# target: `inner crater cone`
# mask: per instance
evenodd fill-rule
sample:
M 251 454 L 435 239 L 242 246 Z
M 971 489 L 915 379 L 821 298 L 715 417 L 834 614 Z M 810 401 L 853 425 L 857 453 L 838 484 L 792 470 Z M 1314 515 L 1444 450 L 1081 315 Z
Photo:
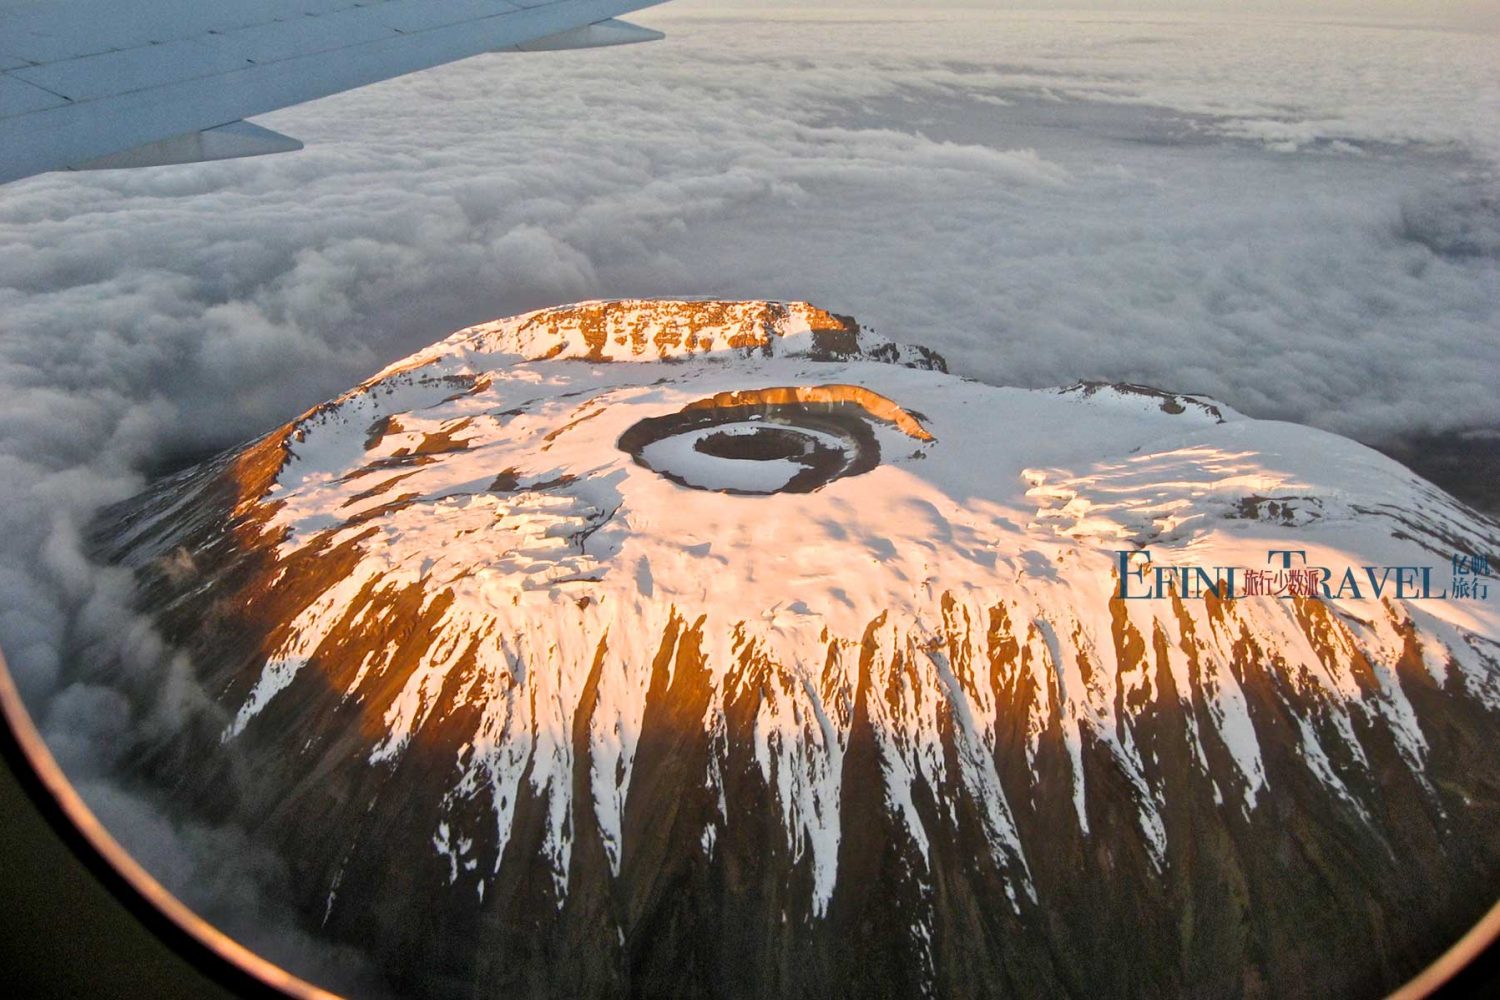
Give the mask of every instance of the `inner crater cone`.
M 695 451 L 715 457 L 735 460 L 766 461 L 782 459 L 796 461 L 811 455 L 817 446 L 814 440 L 790 430 L 776 427 L 751 427 L 745 432 L 730 430 L 713 433 L 698 439 L 694 445 Z

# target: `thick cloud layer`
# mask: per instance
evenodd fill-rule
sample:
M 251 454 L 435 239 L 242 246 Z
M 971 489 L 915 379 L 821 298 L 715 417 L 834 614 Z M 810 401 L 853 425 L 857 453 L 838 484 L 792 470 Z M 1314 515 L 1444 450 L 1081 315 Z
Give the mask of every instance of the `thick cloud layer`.
M 667 8 L 640 18 L 670 30 L 667 43 L 598 53 L 487 57 L 268 116 L 263 123 L 308 141 L 306 152 L 259 160 L 134 172 L 40 177 L 0 189 L 0 639 L 61 756 L 110 823 L 198 906 L 264 926 L 276 864 L 240 848 L 236 832 L 169 824 L 112 777 L 112 759 L 202 704 L 181 664 L 128 612 L 130 579 L 89 565 L 79 535 L 98 504 L 138 490 L 146 470 L 259 433 L 456 327 L 533 307 L 586 297 L 680 295 L 805 298 L 946 353 L 958 372 L 1008 384 L 1043 385 L 1097 377 L 1209 393 L 1250 414 L 1300 420 L 1374 441 L 1408 431 L 1500 426 L 1500 76 L 1491 35 L 1418 28 L 1173 16 L 778 11 L 770 14 Z M 289 930 L 271 950 L 297 954 L 307 943 Z M 237 858 L 232 878 L 204 879 L 224 858 Z

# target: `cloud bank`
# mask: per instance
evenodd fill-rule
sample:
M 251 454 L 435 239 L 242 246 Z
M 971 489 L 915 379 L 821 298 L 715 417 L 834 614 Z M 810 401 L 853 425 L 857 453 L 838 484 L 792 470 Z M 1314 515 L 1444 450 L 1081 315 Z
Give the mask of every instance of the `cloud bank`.
M 783 10 L 768 14 L 667 7 L 642 19 L 670 30 L 667 43 L 599 53 L 486 57 L 264 117 L 265 124 L 308 141 L 307 151 L 282 157 L 147 171 L 39 177 L 0 189 L 0 639 L 61 758 L 114 829 L 193 903 L 241 928 L 277 926 L 270 953 L 307 968 L 310 940 L 273 919 L 276 867 L 231 832 L 169 822 L 115 775 L 134 747 L 204 706 L 189 673 L 129 611 L 129 575 L 89 564 L 79 540 L 97 506 L 139 490 L 148 470 L 253 436 L 459 326 L 548 304 L 590 297 L 682 295 L 805 298 L 946 354 L 958 372 L 1005 384 L 1048 385 L 1095 377 L 1211 394 L 1252 415 L 1300 420 L 1375 442 L 1402 432 L 1500 426 L 1500 77 L 1491 36 L 1403 27 L 1149 16 Z M 338 977 L 351 968 L 342 954 L 310 967 Z M 234 858 L 224 879 L 204 876 Z

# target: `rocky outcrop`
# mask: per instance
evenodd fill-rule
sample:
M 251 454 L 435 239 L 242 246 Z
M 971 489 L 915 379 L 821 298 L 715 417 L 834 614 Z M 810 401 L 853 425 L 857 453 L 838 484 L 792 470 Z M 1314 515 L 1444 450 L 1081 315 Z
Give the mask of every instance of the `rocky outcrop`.
M 458 351 L 517 356 L 535 360 L 660 361 L 729 357 L 803 357 L 816 361 L 868 360 L 947 372 L 946 361 L 935 352 L 919 346 L 892 343 L 867 334 L 852 317 L 835 314 L 803 302 L 685 300 L 598 300 L 538 311 L 465 329 L 381 373 L 386 376 L 424 365 Z

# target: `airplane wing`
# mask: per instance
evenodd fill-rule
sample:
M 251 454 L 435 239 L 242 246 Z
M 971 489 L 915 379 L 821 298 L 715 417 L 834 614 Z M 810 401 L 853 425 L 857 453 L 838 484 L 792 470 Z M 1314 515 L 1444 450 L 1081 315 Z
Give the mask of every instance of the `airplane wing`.
M 112 168 L 198 161 L 299 149 L 302 143 L 246 121 L 251 116 L 490 51 L 545 51 L 652 40 L 662 35 L 613 18 L 663 0 L 32 0 L 0 0 L 0 183 L 51 170 Z

